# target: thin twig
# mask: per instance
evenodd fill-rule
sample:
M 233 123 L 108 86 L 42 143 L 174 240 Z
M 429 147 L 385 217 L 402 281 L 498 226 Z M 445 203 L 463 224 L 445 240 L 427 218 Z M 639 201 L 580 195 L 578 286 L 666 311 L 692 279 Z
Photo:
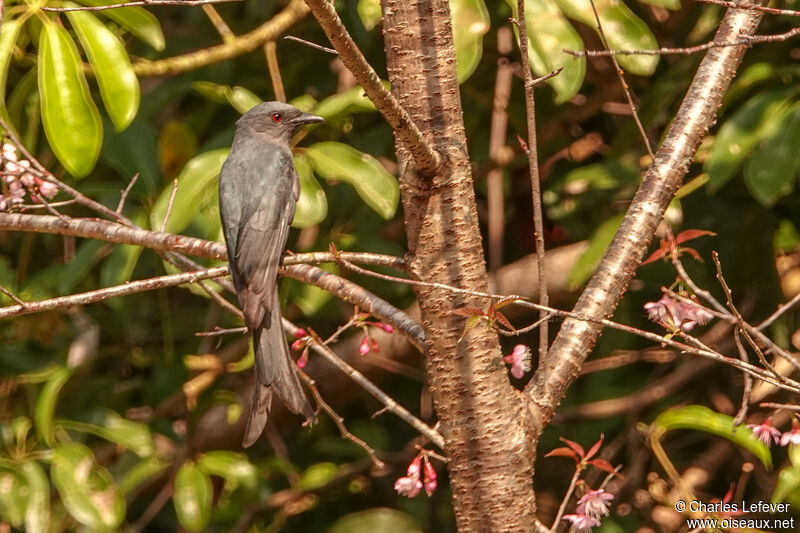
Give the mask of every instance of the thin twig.
M 578 465 L 573 475 L 569 486 L 560 504 L 557 514 L 549 531 L 555 531 L 561 521 L 571 497 L 575 489 L 582 470 Z
M 386 409 L 402 419 L 441 449 L 444 449 L 444 439 L 438 432 L 413 415 L 354 368 L 341 359 L 329 348 L 312 339 L 309 345 L 315 352 L 331 363 L 384 405 Z M 299 328 L 284 318 L 283 322 L 284 330 L 293 337 Z
M 737 426 L 742 423 L 747 415 L 752 387 L 752 377 L 745 372 L 743 372 L 743 389 L 741 405 L 733 421 L 733 425 Z M 748 362 L 747 353 L 741 341 L 740 331 L 737 327 L 734 331 L 734 338 L 740 358 L 744 362 Z
M 168 203 L 162 223 L 160 229 L 162 233 L 165 231 L 171 212 L 173 205 L 178 189 L 178 180 L 176 177 L 173 181 L 172 189 L 170 195 Z
M 244 0 L 138 0 L 136 1 L 114 4 L 95 6 L 86 6 L 62 8 L 54 7 L 40 7 L 42 11 L 57 12 L 84 11 L 99 11 L 127 7 L 148 6 L 194 6 L 208 4 L 235 2 L 239 2 Z
M 778 409 L 785 409 L 795 411 L 800 411 L 800 405 L 794 404 L 789 404 L 770 402 L 763 402 L 759 404 L 760 407 Z
M 204 3 L 202 6 L 203 11 L 222 38 L 224 42 L 228 43 L 236 39 L 236 35 L 232 31 L 228 25 L 213 6 L 208 3 Z
M 203 337 L 207 337 L 223 335 L 228 334 L 246 334 L 249 330 L 245 327 L 239 327 L 237 328 L 227 328 L 229 329 L 216 328 L 212 331 L 200 332 L 196 332 L 194 336 Z
M 289 35 L 283 37 L 284 39 L 294 41 L 303 44 L 310 47 L 333 55 L 338 55 L 338 52 L 334 49 L 317 44 L 310 41 L 293 36 Z
M 538 144 L 537 137 L 534 92 L 534 82 L 529 64 L 528 49 L 528 42 L 525 7 L 525 0 L 518 0 L 518 10 L 516 23 L 519 33 L 520 59 L 524 77 L 527 138 L 527 142 L 524 148 L 528 159 L 529 175 L 531 187 L 534 234 L 536 249 L 539 304 L 546 307 L 549 303 L 549 296 L 547 291 L 546 262 L 541 191 L 541 182 L 538 161 Z M 546 312 L 540 310 L 540 318 L 541 324 L 539 332 L 539 361 L 544 361 L 546 356 L 549 344 L 548 317 Z
M 737 2 L 726 0 L 694 0 L 703 3 L 717 5 L 729 8 L 738 9 L 759 11 L 770 14 L 792 16 L 800 16 L 800 11 L 784 9 L 778 9 L 755 4 L 744 4 Z
M 33 211 L 35 210 L 46 209 L 47 206 L 40 204 L 22 204 L 14 207 L 21 212 Z M 75 204 L 78 200 L 74 199 L 56 202 L 51 202 L 47 205 L 52 208 L 59 207 Z
M 800 292 L 786 303 L 779 306 L 777 310 L 759 324 L 755 326 L 757 330 L 762 331 L 770 325 L 787 311 L 789 310 L 799 302 L 800 302 Z
M 433 175 L 441 165 L 441 157 L 431 144 L 426 140 L 408 112 L 403 108 L 395 97 L 385 88 L 380 79 L 350 36 L 338 15 L 333 4 L 327 0 L 304 0 L 338 53 L 341 60 L 363 88 L 366 94 L 382 114 L 392 128 L 397 139 L 402 143 L 412 156 L 415 164 L 421 173 L 427 176 Z
M 347 428 L 342 417 L 325 401 L 317 389 L 315 381 L 302 371 L 298 369 L 298 373 L 309 387 L 316 402 L 321 409 L 325 411 L 334 422 L 343 438 L 352 442 L 366 452 L 374 466 L 379 469 L 384 469 L 386 465 L 378 457 L 374 449 L 361 439 L 352 434 Z
M 275 41 L 271 40 L 265 43 L 263 48 L 265 54 L 275 100 L 282 102 L 286 102 L 286 96 L 283 83 L 277 56 L 277 47 Z
M 621 55 L 648 55 L 652 56 L 661 55 L 688 55 L 714 48 L 756 44 L 761 43 L 780 42 L 785 41 L 799 34 L 800 28 L 795 28 L 784 33 L 768 35 L 757 35 L 743 38 L 732 41 L 722 42 L 711 41 L 706 43 L 689 47 L 681 47 L 673 48 L 667 47 L 648 50 L 641 49 L 633 50 L 576 50 L 562 49 L 563 52 L 575 57 L 613 57 Z
M 116 209 L 116 213 L 121 214 L 128 195 L 141 175 L 137 172 L 133 176 L 126 187 L 121 193 L 120 199 Z
M 27 307 L 27 303 L 19 298 L 15 294 L 1 286 L 0 287 L 0 291 L 23 308 Z
M 730 317 L 730 311 L 715 298 L 713 296 L 710 292 L 697 286 L 684 268 L 678 256 L 677 252 L 673 251 L 671 258 L 672 263 L 680 278 L 689 288 L 697 296 L 704 299 L 715 309 L 720 313 L 726 316 Z

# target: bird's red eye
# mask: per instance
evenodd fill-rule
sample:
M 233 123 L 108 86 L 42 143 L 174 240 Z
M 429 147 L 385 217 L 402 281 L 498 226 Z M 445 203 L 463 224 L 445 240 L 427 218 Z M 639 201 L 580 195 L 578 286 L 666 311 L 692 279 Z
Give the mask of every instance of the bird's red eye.
M 271 117 L 274 123 L 275 122 L 280 122 L 282 118 L 281 114 L 277 113 L 273 113 Z

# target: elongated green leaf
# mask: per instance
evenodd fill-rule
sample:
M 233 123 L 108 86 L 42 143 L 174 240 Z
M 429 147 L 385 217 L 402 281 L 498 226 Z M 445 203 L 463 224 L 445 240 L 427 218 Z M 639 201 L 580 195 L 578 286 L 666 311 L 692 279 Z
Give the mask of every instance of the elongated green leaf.
M 623 3 L 617 0 L 596 0 L 594 3 L 609 47 L 613 50 L 652 50 L 658 48 L 658 44 L 654 36 L 646 24 Z M 568 17 L 582 22 L 597 32 L 597 23 L 590 0 L 555 0 L 556 3 Z M 641 55 L 620 55 L 616 57 L 622 68 L 634 74 L 646 76 L 653 73 L 659 60 L 659 56 Z
M 198 465 L 203 468 L 212 475 L 220 477 L 236 484 L 240 483 L 248 487 L 254 487 L 257 481 L 257 470 L 245 454 L 221 450 L 203 453 L 197 460 Z
M 83 73 L 81 60 L 75 45 L 66 29 L 54 23 L 50 22 L 44 25 L 39 44 L 39 69 L 38 84 L 41 97 L 41 108 L 42 120 L 47 138 L 53 151 L 65 168 L 76 177 L 85 176 L 94 168 L 102 142 L 102 126 L 97 108 L 91 98 L 87 82 Z
M 26 480 L 20 469 L 16 468 L 16 465 L 6 465 L 0 464 L 0 519 L 6 521 L 16 528 L 22 528 L 25 517 L 28 499 L 28 488 Z
M 166 227 L 166 232 L 179 233 L 188 227 L 194 217 L 201 213 L 199 211 L 217 198 L 217 181 L 220 170 L 229 152 L 229 148 L 220 148 L 203 153 L 188 161 L 178 176 L 178 188 Z M 169 184 L 162 192 L 151 212 L 150 220 L 152 229 L 159 230 L 164 219 L 172 192 L 172 184 Z
M 556 103 L 562 103 L 573 97 L 581 87 L 585 75 L 586 63 L 585 58 L 573 58 L 562 51 L 564 49 L 583 49 L 584 43 L 576 31 L 553 0 L 542 0 L 533 2 L 526 2 L 526 19 L 528 34 L 528 53 L 531 69 L 538 76 L 543 76 L 559 68 L 564 68 L 559 75 L 547 81 L 556 93 Z M 511 8 L 515 18 L 518 13 L 518 4 L 516 0 L 505 0 Z M 515 33 L 519 36 L 515 25 Z
M 27 507 L 25 513 L 25 529 L 26 533 L 47 533 L 50 522 L 50 487 L 46 476 L 39 464 L 34 461 L 27 461 L 21 465 L 21 470 L 26 480 L 28 491 L 28 498 Z
M 121 40 L 91 13 L 87 11 L 71 11 L 67 14 L 89 59 L 96 77 L 104 104 L 116 131 L 122 131 L 132 122 L 138 110 L 140 98 L 140 88 L 125 47 Z M 77 5 L 66 1 L 66 7 Z
M 600 225 L 589 240 L 589 247 L 572 269 L 569 274 L 567 280 L 568 287 L 576 288 L 583 284 L 592 274 L 604 255 L 622 221 L 624 214 L 619 214 L 612 217 Z
M 114 21 L 130 32 L 140 40 L 146 43 L 156 50 L 160 51 L 165 48 L 165 39 L 158 19 L 151 13 L 145 9 L 140 7 L 123 7 L 113 9 L 103 10 L 99 12 Z M 121 3 L 116 0 L 76 0 L 81 4 L 88 6 L 96 6 L 116 4 Z
M 150 456 L 154 450 L 154 445 L 150 429 L 144 424 L 124 419 L 116 413 L 110 410 L 103 410 L 90 417 L 90 422 L 67 420 L 59 420 L 58 425 L 67 429 L 89 433 L 93 434 L 120 445 L 132 451 L 141 457 Z
M 243 114 L 263 101 L 261 98 L 246 88 L 239 86 L 234 86 L 226 96 L 230 104 L 239 112 Z
M 381 9 L 380 0 L 358 0 L 357 12 L 362 23 L 368 31 L 373 29 L 381 20 L 382 14 Z
M 326 195 L 317 181 L 314 177 L 312 166 L 307 157 L 301 154 L 294 155 L 294 162 L 299 178 L 301 190 L 300 196 L 297 202 L 295 214 L 292 222 L 292 226 L 298 228 L 303 228 L 315 225 L 322 221 L 327 214 L 328 207 Z
M 210 520 L 212 501 L 212 486 L 208 473 L 190 459 L 182 465 L 175 476 L 175 490 L 173 499 L 179 524 L 184 528 L 190 531 L 202 531 Z
M 336 464 L 329 462 L 323 462 L 312 465 L 302 473 L 298 486 L 304 490 L 311 490 L 319 488 L 330 482 L 335 476 L 338 471 Z
M 800 153 L 797 149 L 800 138 L 800 105 L 796 104 L 788 112 L 778 117 L 770 135 L 761 139 L 758 145 L 754 150 L 752 157 L 748 158 L 744 166 L 744 178 L 747 188 L 756 199 L 765 206 L 771 206 L 780 198 L 792 192 L 794 185 L 794 179 L 800 164 Z
M 6 116 L 5 101 L 5 92 L 11 55 L 13 48 L 22 25 L 18 19 L 8 19 L 3 21 L 2 28 L 2 32 L 0 32 L 0 113 Z
M 479 64 L 483 50 L 482 43 L 483 37 L 490 28 L 490 19 L 483 0 L 449 0 L 453 31 L 454 45 L 456 52 L 458 82 L 463 83 L 472 74 Z
M 718 190 L 733 177 L 740 168 L 744 160 L 762 138 L 771 135 L 777 122 L 776 118 L 786 113 L 791 105 L 792 87 L 782 87 L 767 91 L 760 92 L 750 99 L 732 115 L 724 121 L 714 141 L 708 159 L 704 165 L 704 171 L 709 174 L 708 188 L 713 192 Z
M 345 144 L 334 142 L 320 142 L 307 147 L 306 154 L 311 160 L 317 174 L 328 180 L 341 180 L 351 184 L 362 199 L 374 210 L 384 218 L 388 220 L 395 214 L 399 199 L 399 188 L 396 180 L 376 159 Z
M 91 450 L 82 444 L 68 443 L 54 449 L 51 465 L 51 477 L 65 507 L 72 517 L 89 528 L 100 531 L 116 531 L 124 518 L 125 512 L 125 500 L 108 471 L 97 464 Z
M 365 94 L 362 87 L 358 86 L 343 92 L 328 97 L 320 101 L 313 109 L 313 113 L 327 120 L 328 120 L 339 114 L 349 114 L 353 113 L 375 111 L 376 109 L 374 105 Z
M 772 495 L 771 501 L 775 503 L 789 500 L 793 495 L 797 495 L 800 490 L 800 466 L 793 465 L 785 468 L 780 471 L 776 485 Z
M 59 367 L 52 374 L 44 385 L 38 398 L 34 416 L 37 434 L 41 440 L 45 442 L 48 446 L 54 446 L 53 432 L 54 422 L 53 417 L 59 392 L 71 375 L 71 371 L 64 367 Z
M 733 418 L 727 415 L 717 413 L 706 407 L 697 405 L 687 406 L 668 410 L 658 415 L 652 424 L 654 431 L 663 432 L 678 429 L 691 429 L 713 434 L 727 439 L 754 454 L 768 469 L 772 467 L 772 462 L 769 448 L 755 436 L 751 430 L 743 426 L 733 426 Z
M 125 471 L 119 482 L 119 487 L 122 492 L 127 495 L 143 483 L 169 468 L 170 464 L 166 461 L 155 456 L 151 456 L 143 459 Z

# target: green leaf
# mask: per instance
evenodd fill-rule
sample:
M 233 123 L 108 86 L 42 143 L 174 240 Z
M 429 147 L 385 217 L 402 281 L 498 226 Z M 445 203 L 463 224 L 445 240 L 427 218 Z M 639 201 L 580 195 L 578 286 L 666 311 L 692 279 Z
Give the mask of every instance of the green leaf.
M 202 531 L 210 520 L 212 501 L 212 486 L 208 473 L 194 462 L 190 460 L 184 463 L 177 472 L 175 479 L 175 489 L 173 499 L 179 524 L 184 528 L 190 531 Z
M 125 47 L 121 40 L 91 13 L 87 11 L 71 11 L 67 14 L 86 52 L 96 77 L 103 101 L 116 131 L 122 131 L 132 122 L 138 110 L 140 98 L 140 88 Z M 65 2 L 65 7 L 76 7 L 73 2 Z
M 34 461 L 27 461 L 21 465 L 21 470 L 26 480 L 28 491 L 28 496 L 27 507 L 25 513 L 25 529 L 26 533 L 47 533 L 50 523 L 50 487 L 46 476 L 39 464 Z
M 65 367 L 57 367 L 53 372 L 43 387 L 39 395 L 36 406 L 34 418 L 36 427 L 37 434 L 41 440 L 45 442 L 48 446 L 54 446 L 55 442 L 53 437 L 54 419 L 54 413 L 56 404 L 60 390 L 72 374 L 71 370 Z
M 97 464 L 91 450 L 82 444 L 68 443 L 54 449 L 51 465 L 51 477 L 65 507 L 71 516 L 84 525 L 97 531 L 115 531 L 122 522 L 125 515 L 125 500 L 109 472 Z
M 143 483 L 155 476 L 160 474 L 170 467 L 170 463 L 165 460 L 155 456 L 151 456 L 143 459 L 125 471 L 120 480 L 119 487 L 124 494 L 128 495 Z
M 98 110 L 91 98 L 87 82 L 83 73 L 81 60 L 75 44 L 66 29 L 52 22 L 48 22 L 44 26 L 39 43 L 38 83 L 41 100 L 42 121 L 47 138 L 54 153 L 67 170 L 76 177 L 83 177 L 94 168 L 102 142 L 102 126 Z
M 781 87 L 776 89 L 760 92 L 751 98 L 723 123 L 712 145 L 708 159 L 704 165 L 704 171 L 709 174 L 708 188 L 715 193 L 734 176 L 746 158 L 761 139 L 772 134 L 776 122 L 776 118 L 787 112 L 791 102 L 791 94 L 795 91 L 790 87 Z
M 396 179 L 373 157 L 344 144 L 336 142 L 322 142 L 311 145 L 306 149 L 306 153 L 313 163 L 316 173 L 327 180 L 340 180 L 351 184 L 362 199 L 375 211 L 387 220 L 393 217 L 396 211 L 399 200 L 399 189 Z
M 366 30 L 370 31 L 381 21 L 382 15 L 380 0 L 358 0 L 357 11 L 359 17 Z
M 562 190 L 568 194 L 579 194 L 585 191 L 592 191 L 614 189 L 626 184 L 636 183 L 639 177 L 638 169 L 634 166 L 626 164 L 618 160 L 610 160 L 598 163 L 582 166 L 567 173 L 563 180 Z
M 301 191 L 300 196 L 297 202 L 294 217 L 292 221 L 292 227 L 303 228 L 315 225 L 322 221 L 326 217 L 328 209 L 327 200 L 325 193 L 313 175 L 313 169 L 311 164 L 306 156 L 301 154 L 295 154 L 294 158 L 294 162 L 299 178 Z
M 125 419 L 113 411 L 105 409 L 92 415 L 90 422 L 67 420 L 59 420 L 58 425 L 67 429 L 94 434 L 130 450 L 141 457 L 146 457 L 153 454 L 155 448 L 151 432 L 147 425 Z
M 245 454 L 228 451 L 219 450 L 207 452 L 199 456 L 197 460 L 197 464 L 206 470 L 209 474 L 220 477 L 235 484 L 240 484 L 251 488 L 256 485 L 258 473 L 256 468 L 249 460 Z
M 586 67 L 586 58 L 574 58 L 564 53 L 563 49 L 579 50 L 584 48 L 584 43 L 576 31 L 553 0 L 543 0 L 532 2 L 526 2 L 526 22 L 528 37 L 528 53 L 531 70 L 538 76 L 544 76 L 559 68 L 563 68 L 560 74 L 546 81 L 556 93 L 556 103 L 566 102 L 577 93 L 583 83 Z M 518 15 L 518 5 L 516 0 L 506 0 L 507 5 L 511 6 L 514 17 Z M 514 26 L 517 37 L 519 39 L 518 29 Z
M 327 529 L 325 533 L 372 533 L 378 531 L 382 533 L 421 533 L 423 530 L 412 516 L 397 510 L 386 508 L 374 508 L 363 511 L 348 514 L 339 519 Z
M 596 0 L 595 5 L 609 48 L 613 50 L 653 50 L 658 48 L 658 43 L 646 23 L 638 17 L 623 3 L 617 0 Z M 556 3 L 568 17 L 582 22 L 597 32 L 597 22 L 590 0 L 555 0 Z M 659 56 L 643 55 L 620 55 L 616 57 L 622 68 L 634 74 L 645 76 L 651 75 L 654 71 L 659 60 Z
M 240 86 L 233 86 L 227 96 L 228 101 L 239 113 L 243 114 L 250 110 L 253 107 L 264 101 L 252 92 L 245 88 Z
M 218 194 L 217 189 L 217 182 L 220 170 L 229 153 L 229 148 L 220 148 L 203 153 L 196 156 L 188 161 L 178 176 L 178 188 L 165 231 L 172 233 L 181 233 L 190 225 L 194 217 L 199 215 L 201 210 L 216 200 Z M 171 182 L 162 192 L 152 210 L 150 217 L 151 226 L 155 231 L 160 229 L 166 213 L 172 191 Z
M 6 465 L 0 464 L 0 493 L 3 495 L 0 498 L 0 519 L 9 523 L 16 528 L 21 528 L 24 523 L 28 499 L 28 486 L 25 477 L 19 469 L 14 465 Z
M 99 11 L 104 15 L 117 23 L 142 41 L 159 51 L 165 49 L 165 39 L 158 19 L 151 13 L 145 9 L 140 7 L 123 7 Z M 75 0 L 86 6 L 100 6 L 104 5 L 119 4 L 118 0 Z
M 13 48 L 22 25 L 19 19 L 8 19 L 3 21 L 2 28 L 2 32 L 0 32 L 0 114 L 6 116 L 5 101 L 5 92 L 11 55 Z
M 7 114 L 11 127 L 15 124 L 24 124 L 24 117 L 27 107 L 31 101 L 36 100 L 38 104 L 38 91 L 37 87 L 38 73 L 38 68 L 33 67 L 20 78 L 11 89 L 7 102 Z
M 800 141 L 800 105 L 795 104 L 791 109 L 777 117 L 769 135 L 762 137 L 751 157 L 747 159 L 744 165 L 744 178 L 746 186 L 751 193 L 762 205 L 769 206 L 773 205 L 778 199 L 791 193 L 794 187 L 794 181 L 800 162 L 800 152 L 796 149 Z
M 449 0 L 453 32 L 454 44 L 456 52 L 458 82 L 463 83 L 472 74 L 479 64 L 482 54 L 482 43 L 483 37 L 490 28 L 490 19 L 483 0 Z
M 622 221 L 624 214 L 620 213 L 603 222 L 595 231 L 589 241 L 589 246 L 587 250 L 574 266 L 570 272 L 567 279 L 567 284 L 571 289 L 575 289 L 584 283 L 592 274 L 601 260 L 612 240 L 618 228 Z
M 727 439 L 754 454 L 768 470 L 772 467 L 772 462 L 769 447 L 759 440 L 750 429 L 743 426 L 733 426 L 733 417 L 715 412 L 707 407 L 696 405 L 687 406 L 668 410 L 658 415 L 652 424 L 654 431 L 663 432 L 678 429 L 691 429 L 713 434 Z
M 800 490 L 800 466 L 794 465 L 782 469 L 779 474 L 777 482 L 771 498 L 771 502 L 776 503 L 787 501 Z
M 377 110 L 372 102 L 366 95 L 362 87 L 356 86 L 346 91 L 328 97 L 319 102 L 313 109 L 313 113 L 327 120 L 341 114 L 350 114 L 360 112 L 366 112 Z
M 329 462 L 321 462 L 311 466 L 302 473 L 299 483 L 299 488 L 307 491 L 317 489 L 325 485 L 335 478 L 338 468 L 336 464 Z

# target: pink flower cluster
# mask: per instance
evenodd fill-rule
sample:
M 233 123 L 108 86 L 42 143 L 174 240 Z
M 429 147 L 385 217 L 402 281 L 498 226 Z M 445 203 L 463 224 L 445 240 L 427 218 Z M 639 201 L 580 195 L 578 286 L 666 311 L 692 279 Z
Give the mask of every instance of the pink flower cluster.
M 398 494 L 413 498 L 424 488 L 427 495 L 430 497 L 437 487 L 437 475 L 424 450 L 411 461 L 408 467 L 406 476 L 401 477 L 396 480 L 394 487 Z
M 311 338 L 304 328 L 299 328 L 295 331 L 294 336 L 296 339 L 291 346 L 292 350 L 297 351 L 303 351 L 297 361 L 297 366 L 302 369 L 307 365 L 309 354 L 309 343 Z
M 579 499 L 577 508 L 575 514 L 564 515 L 562 518 L 572 523 L 571 531 L 583 533 L 591 531 L 594 527 L 599 526 L 601 517 L 608 516 L 610 503 L 615 497 L 603 489 L 590 490 Z
M 0 211 L 23 204 L 26 193 L 30 193 L 31 199 L 35 202 L 41 203 L 40 195 L 50 199 L 59 191 L 55 185 L 34 175 L 30 172 L 30 161 L 24 159 L 20 160 L 15 146 L 6 142 L 2 147 L 2 190 L 0 190 Z
M 676 331 L 679 329 L 685 332 L 691 331 L 697 325 L 703 325 L 709 322 L 714 316 L 699 305 L 680 300 L 675 299 L 665 294 L 656 302 L 649 302 L 644 305 L 644 309 L 648 312 L 649 319 L 660 324 L 666 328 Z
M 361 355 L 365 355 L 371 351 L 379 353 L 380 349 L 377 341 L 370 336 L 368 329 L 366 326 L 362 326 L 363 330 L 363 337 L 359 348 L 359 352 Z M 364 322 L 364 324 L 368 324 L 382 329 L 387 333 L 391 334 L 394 330 L 393 326 L 380 322 Z
M 513 349 L 512 353 L 503 357 L 504 362 L 511 365 L 511 368 L 510 372 L 512 376 L 518 379 L 522 378 L 527 373 L 531 370 L 531 351 L 526 345 L 518 344 Z
M 767 417 L 761 424 L 748 424 L 746 427 L 751 429 L 755 437 L 762 441 L 765 445 L 770 446 L 773 444 L 778 444 L 781 446 L 788 446 L 789 444 L 800 445 L 800 422 L 795 418 L 792 422 L 792 429 L 783 433 L 771 424 L 771 417 Z

